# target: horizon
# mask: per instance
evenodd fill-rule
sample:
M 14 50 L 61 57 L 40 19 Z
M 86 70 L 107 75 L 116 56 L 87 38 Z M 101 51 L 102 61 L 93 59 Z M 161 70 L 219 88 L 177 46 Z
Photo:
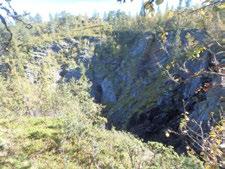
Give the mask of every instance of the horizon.
M 96 13 L 99 13 L 101 17 L 102 16 L 106 13 L 110 11 L 116 10 L 120 10 L 130 14 L 132 15 L 136 15 L 140 9 L 141 7 L 141 1 L 132 2 L 128 2 L 124 4 L 119 3 L 115 0 L 107 0 L 107 2 L 103 0 L 97 0 L 99 1 L 93 0 L 48 0 L 47 2 L 43 0 L 36 1 L 24 0 L 12 0 L 12 4 L 16 11 L 20 12 L 21 14 L 24 10 L 25 11 L 29 13 L 33 16 L 37 14 L 39 14 L 43 19 L 44 20 L 48 20 L 50 14 L 54 15 L 63 11 L 65 11 L 74 15 L 84 15 L 91 16 Z
M 49 14 L 54 15 L 63 11 L 65 11 L 71 14 L 76 15 L 83 15 L 92 16 L 97 13 L 101 16 L 111 11 L 121 10 L 130 15 L 134 16 L 139 14 L 142 4 L 142 0 L 138 0 L 131 2 L 122 3 L 118 2 L 115 0 L 107 0 L 107 2 L 104 0 L 97 0 L 99 1 L 93 0 L 47 0 L 49 1 L 41 0 L 36 1 L 24 0 L 14 0 L 11 2 L 14 9 L 20 13 L 27 12 L 31 14 L 31 16 L 36 16 L 34 15 L 39 14 L 42 18 L 45 21 L 49 20 Z M 163 4 L 158 7 L 162 10 L 165 9 L 167 3 L 168 3 L 170 8 L 175 7 L 176 7 L 179 1 L 180 0 L 166 0 Z M 198 4 L 199 0 L 193 0 L 193 4 Z

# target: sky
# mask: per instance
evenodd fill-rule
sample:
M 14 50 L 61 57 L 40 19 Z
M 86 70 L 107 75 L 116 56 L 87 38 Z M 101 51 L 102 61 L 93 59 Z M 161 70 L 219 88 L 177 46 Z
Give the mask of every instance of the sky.
M 21 12 L 25 11 L 31 13 L 29 14 L 34 15 L 38 13 L 41 15 L 44 20 L 48 20 L 49 14 L 53 14 L 58 13 L 62 11 L 65 11 L 75 15 L 86 15 L 90 16 L 94 13 L 98 13 L 103 16 L 104 13 L 113 10 L 120 10 L 124 11 L 129 14 L 134 15 L 138 14 L 140 10 L 141 6 L 142 0 L 134 0 L 133 2 L 127 1 L 127 3 L 122 4 L 118 2 L 115 0 L 12 0 L 12 4 L 16 11 Z M 169 2 L 170 6 L 175 6 L 177 5 L 179 0 L 166 0 Z M 165 1 L 162 6 L 162 8 L 166 5 Z M 192 0 L 196 2 L 200 0 Z
M 49 13 L 54 14 L 58 12 L 65 11 L 66 11 L 72 14 L 77 15 L 81 14 L 82 15 L 86 15 L 90 16 L 94 13 L 98 12 L 101 16 L 102 15 L 106 12 L 119 9 L 123 10 L 129 13 L 135 14 L 140 10 L 141 0 L 137 0 L 131 4 L 130 2 L 123 4 L 118 3 L 116 0 L 12 0 L 12 4 L 15 9 L 20 12 L 25 11 L 29 12 L 33 14 L 39 13 L 44 19 L 48 19 Z

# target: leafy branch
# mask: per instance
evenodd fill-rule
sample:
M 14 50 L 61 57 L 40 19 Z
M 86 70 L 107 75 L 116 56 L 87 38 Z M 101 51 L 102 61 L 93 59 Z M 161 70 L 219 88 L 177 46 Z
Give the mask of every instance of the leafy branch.
M 21 15 L 16 12 L 11 5 L 11 0 L 5 0 L 1 3 L 0 4 L 0 21 L 3 25 L 5 29 L 9 34 L 9 37 L 5 43 L 2 47 L 1 50 L 3 51 L 7 49 L 11 42 L 13 37 L 13 34 L 9 26 L 8 21 L 10 20 L 20 22 L 24 24 L 27 29 L 31 29 L 32 27 L 33 26 L 29 24 L 25 22 L 24 22 L 22 18 L 28 14 L 26 13 L 22 15 Z

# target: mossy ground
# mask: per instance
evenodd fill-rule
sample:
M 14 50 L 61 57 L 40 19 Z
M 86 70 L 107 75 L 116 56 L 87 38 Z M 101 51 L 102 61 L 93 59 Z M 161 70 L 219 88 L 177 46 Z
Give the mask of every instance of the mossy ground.
M 200 162 L 199 164 L 196 159 L 187 157 L 179 156 L 170 148 L 166 148 L 162 145 L 158 143 L 150 143 L 146 144 L 129 134 L 113 130 L 109 131 L 89 124 L 78 127 L 78 123 L 74 121 L 68 124 L 68 119 L 49 117 L 35 117 L 25 116 L 17 117 L 13 117 L 0 117 L 0 168 L 4 169 L 8 169 L 49 168 L 59 169 L 64 168 L 74 169 L 79 168 L 136 168 L 140 167 L 145 168 L 201 168 Z M 73 131 L 71 131 L 71 126 L 75 127 Z

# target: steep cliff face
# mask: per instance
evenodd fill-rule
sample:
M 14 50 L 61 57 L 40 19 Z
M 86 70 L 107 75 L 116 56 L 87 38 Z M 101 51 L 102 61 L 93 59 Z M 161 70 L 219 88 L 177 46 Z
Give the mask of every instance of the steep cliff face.
M 53 82 L 57 84 L 79 79 L 85 75 L 92 83 L 92 93 L 96 101 L 106 105 L 106 109 L 103 114 L 108 118 L 109 124 L 114 126 L 119 129 L 127 130 L 146 140 L 153 140 L 162 142 L 176 147 L 178 151 L 183 151 L 187 143 L 186 133 L 198 132 L 203 132 L 208 133 L 212 127 L 224 116 L 223 111 L 225 104 L 225 78 L 221 75 L 224 71 L 225 63 L 224 47 L 215 43 L 207 49 L 203 47 L 207 42 L 208 37 L 206 33 L 202 31 L 193 29 L 178 31 L 172 31 L 165 34 L 161 33 L 147 33 L 135 36 L 124 43 L 117 41 L 117 44 L 112 47 L 108 40 L 91 37 L 83 37 L 79 39 L 71 38 L 66 38 L 59 41 L 30 49 L 31 63 L 25 66 L 27 78 L 33 83 L 37 82 L 40 71 L 36 70 L 47 56 L 51 55 L 56 58 L 59 65 L 52 68 Z M 189 57 L 191 43 L 196 43 L 195 47 L 198 52 L 192 51 Z M 7 72 L 7 65 L 3 64 L 0 67 L 2 74 Z M 172 134 L 169 138 L 164 133 L 168 131 L 172 131 L 179 134 Z M 184 128 L 186 135 L 181 132 Z
M 205 48 L 198 53 L 196 57 L 188 57 L 187 50 L 190 42 L 187 36 L 191 36 L 198 45 L 207 44 L 207 34 L 203 31 L 191 29 L 192 30 L 183 30 L 179 32 L 173 31 L 167 33 L 165 41 L 162 40 L 162 34 L 156 34 L 146 33 L 140 39 L 133 42 L 127 54 L 115 58 L 110 55 L 98 55 L 92 58 L 92 76 L 93 86 L 99 101 L 108 105 L 108 109 L 105 114 L 109 120 L 109 122 L 118 128 L 128 130 L 146 140 L 162 141 L 164 143 L 175 146 L 178 151 L 183 151 L 188 143 L 187 133 L 200 132 L 209 133 L 210 129 L 224 116 L 223 111 L 224 106 L 225 86 L 224 76 L 220 74 L 224 69 L 224 56 L 223 47 L 215 43 L 208 48 Z M 185 134 L 173 134 L 169 137 L 164 134 L 168 131 L 174 131 L 171 133 L 179 133 L 185 125 Z M 175 43 L 181 43 L 180 47 Z M 202 149 L 197 145 L 197 149 Z

